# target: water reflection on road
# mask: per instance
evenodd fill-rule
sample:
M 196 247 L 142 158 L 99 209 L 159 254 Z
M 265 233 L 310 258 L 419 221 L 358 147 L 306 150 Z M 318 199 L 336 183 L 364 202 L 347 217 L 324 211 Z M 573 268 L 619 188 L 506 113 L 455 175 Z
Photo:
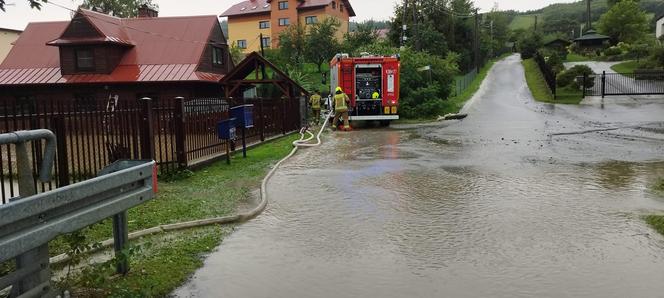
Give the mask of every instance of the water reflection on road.
M 330 136 L 322 147 L 303 151 L 285 165 L 268 185 L 272 202 L 265 214 L 239 227 L 219 248 L 189 282 L 174 294 L 183 297 L 576 297 L 661 296 L 664 291 L 664 238 L 642 223 L 641 214 L 664 211 L 664 199 L 646 190 L 650 182 L 664 174 L 662 131 L 663 104 L 610 107 L 555 107 L 532 102 L 524 86 L 522 70 L 516 57 L 512 57 L 496 66 L 466 120 L 432 126 L 382 130 L 364 130 Z

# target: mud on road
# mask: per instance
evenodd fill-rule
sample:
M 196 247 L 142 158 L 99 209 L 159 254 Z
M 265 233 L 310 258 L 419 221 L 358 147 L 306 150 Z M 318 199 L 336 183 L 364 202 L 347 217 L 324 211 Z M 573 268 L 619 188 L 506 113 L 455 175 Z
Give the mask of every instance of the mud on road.
M 329 135 L 322 147 L 303 151 L 280 169 L 269 186 L 272 200 L 265 214 L 237 229 L 207 260 L 191 281 L 173 294 L 179 297 L 592 297 L 661 296 L 664 291 L 664 238 L 645 225 L 640 215 L 664 212 L 664 199 L 648 190 L 648 185 L 664 173 L 664 102 L 638 105 L 584 106 L 555 106 L 533 102 L 526 86 L 520 61 L 513 56 L 495 65 L 464 120 L 433 125 L 356 131 Z

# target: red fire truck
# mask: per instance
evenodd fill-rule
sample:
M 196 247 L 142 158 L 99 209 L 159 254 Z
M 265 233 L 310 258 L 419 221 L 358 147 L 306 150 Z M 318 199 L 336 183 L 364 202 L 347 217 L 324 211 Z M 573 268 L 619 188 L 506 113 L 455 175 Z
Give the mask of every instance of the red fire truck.
M 351 100 L 350 120 L 378 120 L 384 125 L 388 125 L 390 120 L 398 120 L 400 60 L 398 56 L 388 57 L 364 55 L 360 57 L 350 57 L 346 54 L 337 54 L 330 63 L 331 94 L 334 94 L 336 87 L 340 86 Z M 379 98 L 373 98 L 377 91 Z

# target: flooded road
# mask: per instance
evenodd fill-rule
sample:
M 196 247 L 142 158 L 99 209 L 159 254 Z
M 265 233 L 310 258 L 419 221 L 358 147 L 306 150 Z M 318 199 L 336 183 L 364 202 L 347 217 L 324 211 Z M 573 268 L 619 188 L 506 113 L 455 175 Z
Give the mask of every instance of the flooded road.
M 664 212 L 664 199 L 647 190 L 648 185 L 664 174 L 664 104 L 605 106 L 551 106 L 533 102 L 523 79 L 523 71 L 516 56 L 496 64 L 463 121 L 385 130 L 365 130 L 329 135 L 322 147 L 301 151 L 278 172 L 268 185 L 272 201 L 264 214 L 241 226 L 207 260 L 191 281 L 173 294 L 179 297 L 623 297 L 633 296 L 660 297 L 664 294 L 664 238 L 649 228 L 639 216 Z

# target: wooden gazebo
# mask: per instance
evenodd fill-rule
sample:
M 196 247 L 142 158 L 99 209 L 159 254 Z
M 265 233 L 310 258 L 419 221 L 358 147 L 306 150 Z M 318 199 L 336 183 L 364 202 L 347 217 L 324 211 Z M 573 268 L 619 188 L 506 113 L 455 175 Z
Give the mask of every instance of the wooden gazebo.
M 223 87 L 225 96 L 231 107 L 242 104 L 253 104 L 255 127 L 248 131 L 248 138 L 252 141 L 262 141 L 272 136 L 299 130 L 301 126 L 305 124 L 306 107 L 304 98 L 309 95 L 307 91 L 272 63 L 256 52 L 252 52 L 223 78 L 220 82 Z M 262 85 L 271 85 L 275 87 L 274 93 L 257 96 L 245 96 L 245 91 Z
M 224 87 L 226 98 L 239 98 L 239 96 L 245 89 L 254 87 L 258 85 L 269 84 L 273 85 L 282 92 L 283 97 L 292 98 L 309 95 L 308 91 L 302 87 L 281 70 L 272 63 L 256 52 L 252 52 L 229 73 L 223 77 L 220 82 Z

